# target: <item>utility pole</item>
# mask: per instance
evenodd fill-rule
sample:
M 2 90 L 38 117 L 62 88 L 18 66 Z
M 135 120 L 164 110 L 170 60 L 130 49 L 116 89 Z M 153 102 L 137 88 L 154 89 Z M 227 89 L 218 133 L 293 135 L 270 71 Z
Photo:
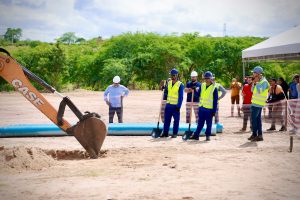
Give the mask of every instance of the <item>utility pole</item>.
M 223 37 L 226 37 L 227 36 L 226 29 L 226 23 L 224 23 L 223 26 Z

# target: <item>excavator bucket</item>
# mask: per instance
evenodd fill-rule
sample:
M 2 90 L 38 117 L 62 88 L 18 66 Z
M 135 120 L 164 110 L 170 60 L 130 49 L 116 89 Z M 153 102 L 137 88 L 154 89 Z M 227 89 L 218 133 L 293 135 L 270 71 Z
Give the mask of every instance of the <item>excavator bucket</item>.
M 75 125 L 71 128 L 73 133 L 75 137 L 84 148 L 89 154 L 91 158 L 95 159 L 98 158 L 100 151 L 102 145 L 104 141 L 107 134 L 106 126 L 103 121 L 98 118 L 94 117 L 91 117 L 84 120 L 80 121 Z
M 39 110 L 64 131 L 70 135 L 74 135 L 79 142 L 89 154 L 91 158 L 98 158 L 101 147 L 107 134 L 106 126 L 97 113 L 91 113 L 87 111 L 83 115 L 81 112 L 68 97 L 64 96 L 56 91 L 54 88 L 26 68 L 22 66 L 14 59 L 10 56 L 9 52 L 4 49 L 0 48 L 0 52 L 7 54 L 7 56 L 0 54 L 0 75 L 18 91 Z M 63 98 L 60 104 L 58 111 L 50 104 L 30 82 L 29 79 L 37 83 L 42 86 L 51 93 L 54 93 Z M 67 121 L 63 117 L 66 105 L 68 106 L 80 121 L 75 125 L 73 126 Z

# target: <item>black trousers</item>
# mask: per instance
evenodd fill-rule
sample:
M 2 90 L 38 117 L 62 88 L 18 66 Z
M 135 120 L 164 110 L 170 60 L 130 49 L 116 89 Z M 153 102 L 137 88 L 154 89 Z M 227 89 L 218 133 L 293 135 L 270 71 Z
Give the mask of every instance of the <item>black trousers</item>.
M 242 108 L 244 116 L 243 117 L 243 128 L 241 128 L 245 130 L 247 127 L 247 122 L 250 117 L 250 129 L 252 129 L 252 125 L 251 110 L 251 104 L 243 104 Z
M 121 107 L 111 107 L 110 105 L 109 110 L 109 123 L 113 123 L 113 119 L 116 112 L 117 113 L 118 121 L 119 123 L 123 123 L 123 108 Z

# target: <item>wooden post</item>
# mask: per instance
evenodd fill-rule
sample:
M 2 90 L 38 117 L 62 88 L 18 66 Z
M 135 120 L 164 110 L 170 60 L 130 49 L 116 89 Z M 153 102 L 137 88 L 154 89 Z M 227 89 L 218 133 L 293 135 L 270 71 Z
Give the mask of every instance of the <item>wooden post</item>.
M 288 101 L 286 98 L 285 105 L 285 128 L 287 132 L 288 118 L 288 102 L 286 101 Z
M 291 153 L 293 149 L 293 136 L 290 136 L 290 143 L 289 152 Z

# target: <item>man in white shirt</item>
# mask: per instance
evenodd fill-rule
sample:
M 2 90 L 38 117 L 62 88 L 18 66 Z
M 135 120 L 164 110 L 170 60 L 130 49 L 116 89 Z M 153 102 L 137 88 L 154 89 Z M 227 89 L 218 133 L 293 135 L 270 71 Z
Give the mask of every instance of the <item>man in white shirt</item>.
M 126 87 L 120 84 L 121 79 L 120 78 L 119 76 L 115 76 L 113 79 L 113 84 L 107 87 L 107 88 L 104 93 L 104 99 L 109 107 L 109 123 L 113 123 L 113 119 L 116 112 L 117 114 L 119 123 L 123 123 L 123 97 L 128 95 L 129 91 Z

